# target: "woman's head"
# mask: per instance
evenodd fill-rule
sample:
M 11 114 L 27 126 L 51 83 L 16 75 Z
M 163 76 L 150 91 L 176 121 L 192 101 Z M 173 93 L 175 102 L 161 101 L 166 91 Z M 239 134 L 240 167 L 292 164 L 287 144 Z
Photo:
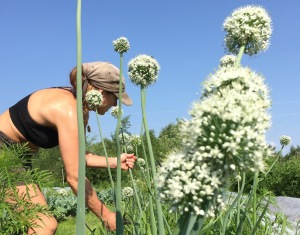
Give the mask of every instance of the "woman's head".
M 82 82 L 83 96 L 88 91 L 92 89 L 100 89 L 114 94 L 119 98 L 119 86 L 120 72 L 118 68 L 112 64 L 108 62 L 92 62 L 90 63 L 84 63 L 82 66 Z M 122 102 L 126 105 L 132 105 L 132 100 L 125 91 L 125 81 L 123 77 L 122 82 Z M 77 68 L 75 67 L 70 74 L 70 81 L 75 90 L 77 85 L 76 78 Z

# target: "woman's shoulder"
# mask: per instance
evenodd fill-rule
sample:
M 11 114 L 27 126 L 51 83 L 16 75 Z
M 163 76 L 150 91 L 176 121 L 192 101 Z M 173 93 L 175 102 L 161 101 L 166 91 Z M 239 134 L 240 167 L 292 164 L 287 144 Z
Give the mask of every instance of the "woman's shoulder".
M 55 123 L 58 119 L 71 118 L 76 114 L 76 99 L 73 94 L 69 91 L 65 89 L 50 88 L 48 89 L 42 89 L 37 91 L 32 94 L 29 100 L 28 105 L 28 109 L 32 117 L 40 123 L 42 119 L 47 120 L 52 123 Z

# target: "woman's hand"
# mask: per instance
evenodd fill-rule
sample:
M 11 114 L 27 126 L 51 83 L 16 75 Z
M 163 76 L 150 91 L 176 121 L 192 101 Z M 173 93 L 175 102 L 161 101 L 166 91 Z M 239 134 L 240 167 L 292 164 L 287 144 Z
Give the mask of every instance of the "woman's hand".
M 116 229 L 116 214 L 115 212 L 111 212 L 107 215 L 103 216 L 103 218 L 102 218 L 105 228 L 109 231 L 115 231 Z
M 124 170 L 128 170 L 129 168 L 133 168 L 134 166 L 134 164 L 137 158 L 135 158 L 137 157 L 133 155 L 135 154 L 131 154 L 123 153 L 121 155 L 121 169 Z

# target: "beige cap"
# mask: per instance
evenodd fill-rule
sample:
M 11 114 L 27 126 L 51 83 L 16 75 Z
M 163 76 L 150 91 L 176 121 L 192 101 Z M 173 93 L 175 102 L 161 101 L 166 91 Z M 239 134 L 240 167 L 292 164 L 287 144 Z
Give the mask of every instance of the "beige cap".
M 108 62 L 103 62 L 97 61 L 99 62 L 95 62 L 85 63 L 83 65 L 83 72 L 86 76 L 88 83 L 95 87 L 95 88 L 102 89 L 106 91 L 114 93 L 119 99 L 119 84 L 120 72 L 118 68 L 112 64 Z M 125 80 L 123 76 L 122 77 L 122 103 L 129 106 L 133 104 L 131 99 L 125 91 Z

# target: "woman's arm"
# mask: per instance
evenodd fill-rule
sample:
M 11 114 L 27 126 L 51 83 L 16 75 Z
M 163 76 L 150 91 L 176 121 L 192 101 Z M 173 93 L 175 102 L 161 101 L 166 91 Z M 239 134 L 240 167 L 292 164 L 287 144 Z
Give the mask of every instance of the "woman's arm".
M 117 168 L 117 158 L 115 157 L 109 157 L 106 159 L 107 158 L 103 156 L 99 156 L 89 152 L 87 152 L 86 155 L 86 164 L 88 167 L 105 168 L 107 167 L 107 159 L 110 168 Z M 121 169 L 126 170 L 127 170 L 134 167 L 135 160 L 138 159 L 133 155 L 135 154 L 128 154 L 124 153 L 122 154 L 121 155 Z
M 57 118 L 57 122 L 56 124 L 58 132 L 59 138 L 59 145 L 64 165 L 66 172 L 66 178 L 68 183 L 75 194 L 77 195 L 78 191 L 78 161 L 79 157 L 78 142 L 78 133 L 77 120 L 76 105 L 68 104 L 61 108 L 59 117 Z M 110 211 L 103 203 L 99 200 L 95 191 L 92 187 L 88 179 L 85 179 L 85 193 L 86 205 L 96 216 L 102 220 L 108 229 L 112 231 L 116 229 L 116 217 L 115 212 Z M 102 161 L 102 165 L 105 161 L 105 157 L 104 161 Z

